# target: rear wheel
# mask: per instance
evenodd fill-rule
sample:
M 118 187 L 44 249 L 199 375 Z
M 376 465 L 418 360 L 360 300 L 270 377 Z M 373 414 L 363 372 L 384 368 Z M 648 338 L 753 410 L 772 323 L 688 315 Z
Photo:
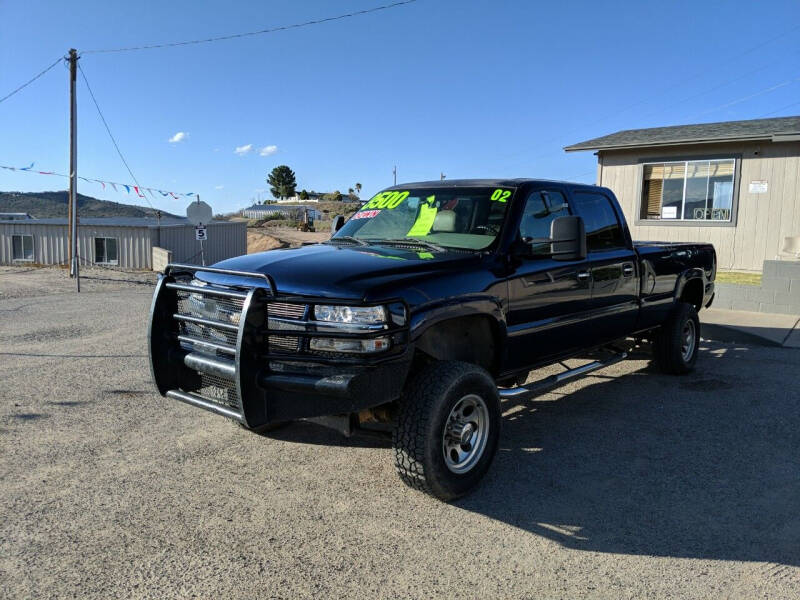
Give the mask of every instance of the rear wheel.
M 396 469 L 401 479 L 408 485 L 443 500 L 450 500 L 460 497 L 476 486 L 488 469 L 494 457 L 499 439 L 501 418 L 499 399 L 494 381 L 486 371 L 474 365 L 452 361 L 433 363 L 421 371 L 410 383 L 402 399 L 397 424 L 393 436 Z
M 680 302 L 675 307 L 667 322 L 657 331 L 653 341 L 653 353 L 654 361 L 661 371 L 668 374 L 685 374 L 692 371 L 696 362 L 700 339 L 700 324 L 695 307 L 688 303 Z

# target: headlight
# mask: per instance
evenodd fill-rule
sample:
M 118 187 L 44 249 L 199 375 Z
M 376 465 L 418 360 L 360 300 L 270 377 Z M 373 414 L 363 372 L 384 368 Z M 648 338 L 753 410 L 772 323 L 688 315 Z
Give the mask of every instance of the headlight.
M 314 310 L 315 318 L 320 321 L 330 322 L 360 324 L 381 324 L 387 322 L 387 313 L 384 306 L 362 307 L 330 305 L 317 305 Z
M 380 352 L 386 350 L 390 347 L 390 342 L 388 337 L 378 337 L 376 338 L 362 339 L 340 338 L 312 338 L 310 341 L 310 349 L 317 351 L 364 354 Z

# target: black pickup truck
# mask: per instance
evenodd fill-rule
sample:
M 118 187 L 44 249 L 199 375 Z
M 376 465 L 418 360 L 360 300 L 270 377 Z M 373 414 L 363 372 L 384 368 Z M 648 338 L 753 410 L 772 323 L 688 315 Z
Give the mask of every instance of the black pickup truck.
M 332 237 L 323 243 L 238 257 L 208 267 L 169 265 L 156 285 L 149 321 L 149 348 L 152 377 L 161 394 L 230 418 L 259 433 L 289 421 L 305 419 L 333 427 L 348 435 L 358 430 L 392 436 L 397 472 L 407 485 L 446 500 L 463 495 L 481 479 L 493 460 L 501 430 L 501 398 L 527 398 L 546 388 L 621 360 L 634 348 L 652 348 L 654 361 L 665 373 L 687 374 L 696 362 L 700 330 L 697 311 L 713 302 L 716 255 L 711 244 L 634 243 L 614 194 L 603 187 L 529 179 L 417 182 L 393 187 L 376 195 L 346 222 L 337 216 Z M 589 361 L 525 385 L 531 370 L 581 357 Z

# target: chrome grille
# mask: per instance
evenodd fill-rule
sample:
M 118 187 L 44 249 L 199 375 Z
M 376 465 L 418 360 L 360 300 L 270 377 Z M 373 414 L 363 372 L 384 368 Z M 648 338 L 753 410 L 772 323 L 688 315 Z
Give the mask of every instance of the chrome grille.
M 243 300 L 235 298 L 228 298 L 201 294 L 203 286 L 194 279 L 190 285 L 198 285 L 198 293 L 193 293 L 182 291 L 177 291 L 177 302 L 178 314 L 212 320 L 232 325 L 238 326 L 243 308 Z M 179 321 L 179 334 L 186 335 L 217 343 L 226 344 L 235 347 L 237 339 L 237 332 L 219 329 L 202 324 Z M 195 350 L 209 354 L 215 355 L 219 352 L 200 343 L 194 344 L 181 340 L 181 346 L 188 350 Z
M 308 306 L 304 304 L 285 303 L 279 302 L 272 302 L 267 305 L 268 317 L 278 317 L 286 319 L 300 320 L 304 318 Z M 294 353 L 299 351 L 301 338 L 299 336 L 269 335 L 268 340 L 269 350 L 275 352 Z M 288 331 L 295 330 L 304 330 L 304 326 L 299 324 L 295 325 L 274 320 L 269 320 L 268 324 L 270 329 L 284 329 Z
M 294 319 L 301 319 L 304 317 L 307 305 L 303 304 L 297 304 L 277 302 L 272 302 L 268 304 L 268 310 L 270 315 L 275 316 Z

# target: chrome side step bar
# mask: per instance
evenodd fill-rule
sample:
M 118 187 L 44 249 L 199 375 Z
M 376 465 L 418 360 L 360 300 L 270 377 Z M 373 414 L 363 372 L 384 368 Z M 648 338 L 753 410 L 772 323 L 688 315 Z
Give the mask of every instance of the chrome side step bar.
M 612 365 L 626 359 L 628 355 L 627 352 L 621 352 L 606 360 L 597 360 L 586 364 L 542 379 L 523 386 L 498 390 L 501 399 L 507 399 L 526 400 L 551 388 L 570 380 L 575 379 L 595 371 Z

